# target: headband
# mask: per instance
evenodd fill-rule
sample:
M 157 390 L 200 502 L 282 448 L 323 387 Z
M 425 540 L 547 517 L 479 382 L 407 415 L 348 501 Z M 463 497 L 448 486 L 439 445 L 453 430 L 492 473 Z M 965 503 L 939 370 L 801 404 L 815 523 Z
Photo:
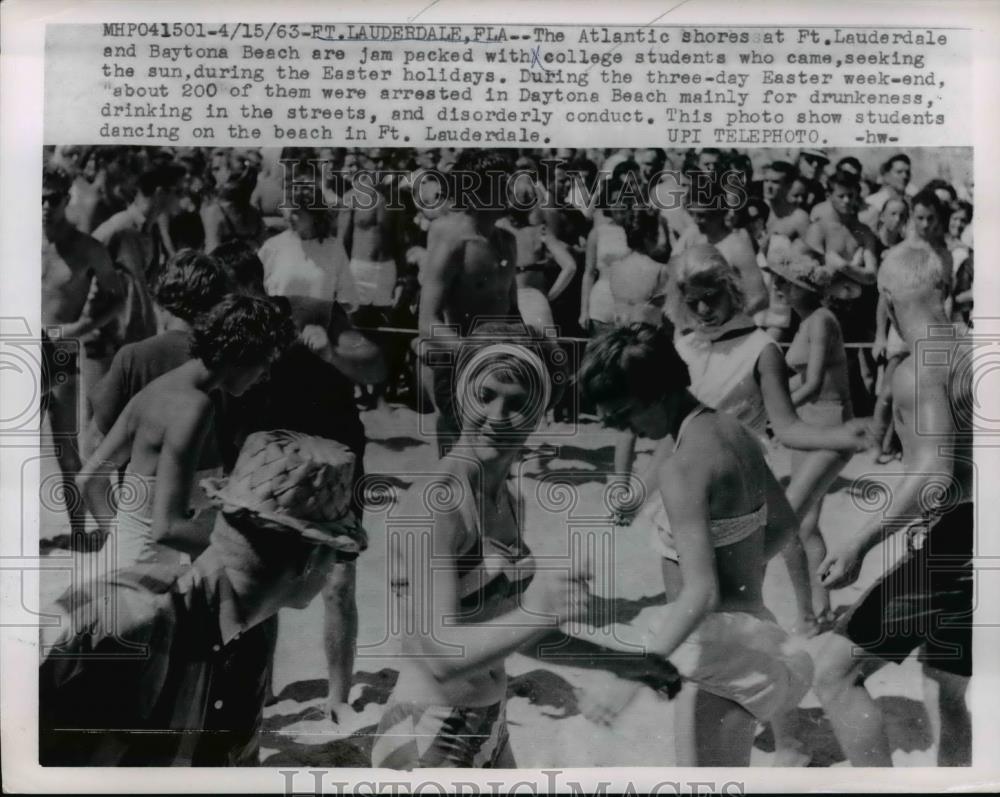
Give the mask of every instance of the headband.
M 552 384 L 547 370 L 540 356 L 530 349 L 522 345 L 513 343 L 494 343 L 475 352 L 461 368 L 456 378 L 456 399 L 461 411 L 473 376 L 484 361 L 499 356 L 511 357 L 526 365 L 535 377 L 529 387 L 533 395 L 540 387 L 542 412 L 547 409 L 552 395 Z

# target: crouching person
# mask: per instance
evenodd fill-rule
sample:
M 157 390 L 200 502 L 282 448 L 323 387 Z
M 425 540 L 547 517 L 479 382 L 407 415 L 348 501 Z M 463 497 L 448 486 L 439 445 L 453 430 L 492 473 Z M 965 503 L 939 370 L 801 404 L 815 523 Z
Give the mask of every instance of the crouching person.
M 39 681 L 39 759 L 46 766 L 245 766 L 258 764 L 259 739 L 271 649 L 267 621 L 284 607 L 304 608 L 318 595 L 338 555 L 355 556 L 365 545 L 364 535 L 348 512 L 354 455 L 332 442 L 286 432 L 266 432 L 248 437 L 230 479 L 202 483 L 222 508 L 207 549 L 191 564 L 164 562 L 132 565 L 66 591 L 52 611 L 62 622 L 42 629 Z M 287 496 L 302 498 L 288 505 Z

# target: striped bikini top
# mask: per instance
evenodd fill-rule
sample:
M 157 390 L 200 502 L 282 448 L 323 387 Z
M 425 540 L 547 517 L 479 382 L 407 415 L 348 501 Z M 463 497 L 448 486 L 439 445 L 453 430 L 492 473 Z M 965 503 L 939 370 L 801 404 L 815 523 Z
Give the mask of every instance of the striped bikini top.
M 767 521 L 767 505 L 765 501 L 757 509 L 742 515 L 725 518 L 711 518 L 709 530 L 713 548 L 719 548 L 740 542 L 765 526 Z M 678 557 L 674 544 L 672 531 L 667 514 L 661 500 L 657 500 L 651 514 L 651 523 L 653 530 L 654 545 L 664 557 L 676 561 Z M 675 438 L 674 451 L 679 447 L 684 431 L 691 420 L 706 411 L 708 407 L 701 405 L 687 415 L 679 428 Z
M 520 533 L 523 510 L 509 489 L 507 493 L 511 510 L 518 528 L 518 538 L 513 544 L 506 544 L 485 535 L 482 524 L 474 511 L 467 513 L 468 530 L 477 538 L 469 548 L 458 556 L 456 565 L 459 581 L 459 601 L 462 615 L 474 614 L 482 620 L 510 610 L 509 601 L 525 591 L 533 578 L 535 565 L 530 549 L 522 542 Z

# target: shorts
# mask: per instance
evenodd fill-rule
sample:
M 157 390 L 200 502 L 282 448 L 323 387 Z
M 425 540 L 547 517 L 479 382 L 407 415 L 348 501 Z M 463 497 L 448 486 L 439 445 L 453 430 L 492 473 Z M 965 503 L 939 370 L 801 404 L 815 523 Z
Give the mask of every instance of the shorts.
M 526 325 L 544 333 L 546 329 L 555 328 L 555 323 L 547 296 L 539 290 L 534 288 L 518 288 L 517 294 L 518 298 L 518 307 L 522 320 Z
M 797 413 L 800 419 L 811 426 L 824 427 L 834 427 L 839 426 L 853 417 L 849 403 L 835 400 L 817 400 L 797 407 Z
M 397 271 L 395 262 L 391 260 L 383 261 L 371 261 L 353 257 L 348 264 L 355 282 L 361 306 L 368 305 L 379 307 L 390 307 L 393 303 L 393 294 L 397 277 Z
M 949 673 L 969 677 L 972 671 L 973 541 L 974 529 L 974 503 L 964 503 L 941 515 L 937 521 L 916 526 L 906 531 L 908 551 L 896 565 L 873 585 L 839 620 L 834 631 L 848 639 L 868 655 L 896 663 L 902 662 L 915 648 L 922 647 L 921 661 Z
M 371 756 L 372 767 L 406 770 L 417 768 L 494 768 L 509 742 L 504 701 L 482 707 L 428 706 L 407 702 L 395 703 L 391 699 L 379 723 Z
M 52 339 L 43 332 L 41 338 L 41 392 L 43 400 L 47 398 L 52 388 L 59 385 L 67 384 L 79 376 L 79 355 L 78 344 L 76 340 Z
M 670 655 L 670 660 L 681 674 L 704 691 L 735 702 L 763 722 L 798 706 L 811 687 L 813 675 L 813 661 L 806 650 L 792 648 L 789 635 L 774 622 L 748 613 L 723 611 L 709 614 L 684 642 Z

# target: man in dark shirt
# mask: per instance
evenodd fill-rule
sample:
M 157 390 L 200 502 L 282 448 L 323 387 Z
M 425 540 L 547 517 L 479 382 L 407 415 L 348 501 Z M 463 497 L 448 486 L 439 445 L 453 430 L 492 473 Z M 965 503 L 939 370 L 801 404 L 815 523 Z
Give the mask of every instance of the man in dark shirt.
M 191 564 L 140 564 L 116 571 L 107 577 L 70 588 L 52 610 L 61 623 L 42 629 L 39 680 L 39 761 L 44 766 L 231 766 L 256 764 L 272 638 L 267 622 L 283 607 L 305 608 L 320 590 L 337 555 L 337 527 L 294 519 L 295 526 L 272 519 L 265 523 L 250 512 L 234 511 L 227 497 L 225 515 L 219 517 L 208 548 Z M 301 478 L 314 479 L 315 468 Z

